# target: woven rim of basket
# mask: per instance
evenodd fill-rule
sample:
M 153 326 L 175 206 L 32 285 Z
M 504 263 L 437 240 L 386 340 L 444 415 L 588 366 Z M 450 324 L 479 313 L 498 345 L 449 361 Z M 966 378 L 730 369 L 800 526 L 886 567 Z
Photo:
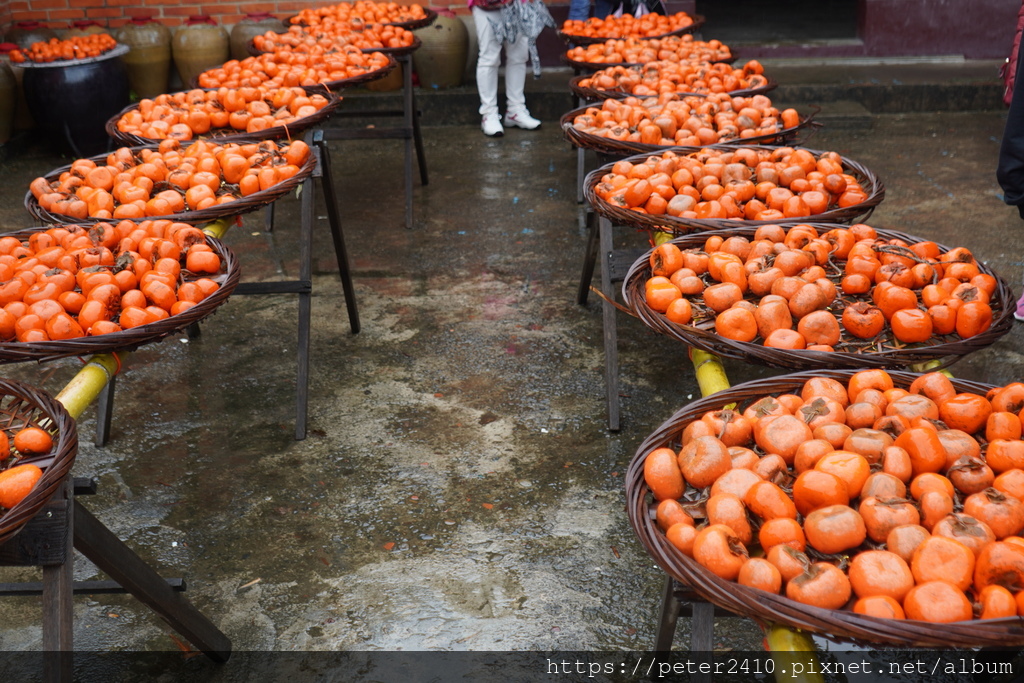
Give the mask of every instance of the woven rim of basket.
M 240 215 L 260 209 L 286 195 L 311 175 L 317 163 L 316 155 L 311 152 L 305 163 L 295 175 L 266 189 L 224 204 L 218 204 L 204 209 L 163 216 L 146 216 L 147 219 L 158 220 L 163 219 L 192 224 L 207 223 L 218 219 Z M 31 191 L 27 191 L 24 200 L 24 206 L 32 216 L 46 224 L 74 224 L 87 225 L 119 219 L 107 219 L 92 217 L 80 219 L 51 212 L 42 208 Z M 44 176 L 48 182 L 53 182 L 72 167 L 68 164 L 55 170 Z M 159 145 L 149 144 L 129 148 L 135 153 L 144 149 L 156 150 Z M 105 163 L 107 153 L 91 157 L 92 162 Z
M 858 179 L 868 194 L 866 201 L 851 206 L 833 209 L 811 217 L 780 220 L 697 219 L 674 217 L 666 215 L 654 216 L 611 205 L 596 195 L 595 189 L 605 174 L 609 172 L 614 163 L 607 164 L 589 173 L 584 182 L 585 197 L 595 212 L 618 225 L 629 226 L 644 230 L 657 230 L 680 235 L 709 230 L 727 230 L 743 227 L 777 224 L 788 225 L 811 222 L 833 223 L 843 223 L 866 218 L 884 198 L 885 189 L 880 179 L 863 165 L 846 157 L 841 157 L 844 170 Z M 766 146 L 739 144 L 719 144 L 707 146 L 701 149 L 729 150 L 741 147 L 759 150 L 775 148 Z M 693 148 L 676 148 L 670 147 L 658 151 L 677 151 L 680 155 L 693 154 Z M 625 159 L 632 162 L 642 162 L 652 154 L 640 154 Z M 817 158 L 823 151 L 802 148 L 813 154 Z
M 68 414 L 63 405 L 44 391 L 10 379 L 0 379 L 0 428 L 14 432 L 26 426 L 40 427 L 51 434 L 54 445 L 49 453 L 23 458 L 17 464 L 28 463 L 34 464 L 43 470 L 42 476 L 27 496 L 13 507 L 0 515 L 0 544 L 10 540 L 32 519 L 57 491 L 70 471 L 76 457 L 78 440 L 75 420 Z
M 572 78 L 569 83 L 570 90 L 576 97 L 592 101 L 599 101 L 607 99 L 624 99 L 630 97 L 636 97 L 641 99 L 656 95 L 635 95 L 623 91 L 603 90 L 578 85 L 583 80 L 591 76 L 582 74 Z M 762 86 L 741 89 L 728 92 L 733 96 L 745 97 L 767 93 L 778 87 L 778 83 L 770 77 L 766 77 L 767 83 Z M 678 92 L 677 95 L 681 97 L 690 96 L 705 96 L 709 93 L 691 92 Z
M 689 25 L 664 34 L 653 36 L 620 36 L 615 38 L 601 37 L 588 37 L 565 33 L 561 30 L 557 31 L 558 37 L 568 44 L 581 45 L 588 45 L 600 43 L 610 40 L 628 39 L 632 38 L 638 40 L 651 40 L 683 35 L 696 32 L 706 23 L 706 18 L 702 15 L 691 15 L 693 22 Z
M 285 124 L 250 133 L 230 128 L 217 129 L 194 138 L 205 140 L 219 144 L 234 142 L 246 143 L 272 139 L 290 138 L 297 136 L 306 130 L 322 123 L 340 106 L 342 98 L 335 93 L 327 93 L 328 103 L 314 114 Z M 128 106 L 107 121 L 105 128 L 108 135 L 116 141 L 127 146 L 143 146 L 159 144 L 160 140 L 144 137 L 119 130 L 117 124 L 122 117 L 139 108 L 137 103 Z M 204 89 L 208 91 L 217 89 Z
M 1003 619 L 939 624 L 910 620 L 889 620 L 860 615 L 850 611 L 825 609 L 804 605 L 790 599 L 719 578 L 671 545 L 651 515 L 649 489 L 644 481 L 643 466 L 648 453 L 659 447 L 678 448 L 682 430 L 706 412 L 736 402 L 743 408 L 749 402 L 766 395 L 793 392 L 811 377 L 825 377 L 845 382 L 855 370 L 817 370 L 786 375 L 744 383 L 688 404 L 665 422 L 640 445 L 628 468 L 625 483 L 629 521 L 648 553 L 663 570 L 708 601 L 731 612 L 765 622 L 781 624 L 843 640 L 897 646 L 932 647 L 987 647 L 1024 645 L 1024 622 L 1017 617 Z M 990 385 L 953 379 L 957 391 L 985 395 Z M 907 387 L 918 374 L 891 371 L 895 386 Z
M 65 357 L 133 350 L 143 345 L 155 342 L 180 331 L 210 315 L 227 300 L 240 281 L 240 269 L 238 259 L 226 245 L 217 239 L 207 236 L 206 241 L 222 260 L 222 272 L 215 275 L 197 274 L 197 277 L 208 277 L 221 285 L 215 292 L 187 310 L 159 321 L 104 335 L 30 343 L 13 341 L 0 341 L 0 362 L 47 361 Z M 43 227 L 10 232 L 5 235 L 24 240 L 33 234 L 48 229 Z
M 574 60 L 568 57 L 567 53 L 562 53 L 560 58 L 563 63 L 579 71 L 587 71 L 594 72 L 613 67 L 643 67 L 644 63 L 622 62 L 586 62 Z M 698 60 L 706 63 L 713 64 L 723 63 L 728 64 L 735 62 L 737 58 L 736 52 L 731 50 L 731 54 L 728 58 L 716 60 Z M 580 77 L 586 77 L 582 73 Z
M 413 42 L 409 46 L 389 47 L 361 48 L 360 52 L 367 54 L 378 52 L 389 55 L 399 56 L 411 53 L 422 46 L 422 41 L 418 36 L 414 36 Z M 269 52 L 262 50 L 255 47 L 253 42 L 254 38 L 246 42 L 246 48 L 250 56 L 258 57 Z
M 378 22 L 384 25 L 393 26 L 407 29 L 408 30 L 413 30 L 429 26 L 436 19 L 438 15 L 436 11 L 426 7 L 423 7 L 426 16 L 422 19 L 411 20 L 403 22 Z M 302 26 L 306 26 L 306 24 L 299 22 L 291 22 L 296 15 L 284 19 L 284 25 L 289 26 L 295 25 Z
M 579 130 L 573 124 L 574 119 L 593 106 L 580 107 L 564 114 L 559 121 L 564 135 L 574 146 L 617 157 L 624 157 L 642 154 L 658 153 L 666 149 L 685 149 L 674 145 L 663 146 L 634 142 L 613 140 Z M 800 132 L 812 124 L 816 111 L 805 116 L 801 115 L 799 124 L 793 127 L 782 129 L 775 133 L 748 138 L 738 138 L 720 141 L 719 145 L 741 145 L 745 146 L 753 144 L 766 145 L 794 144 Z M 690 151 L 697 151 L 700 147 L 689 147 Z
M 350 78 L 320 83 L 308 86 L 302 86 L 307 92 L 316 93 L 333 92 L 341 89 L 358 86 L 385 78 L 398 66 L 398 62 L 393 55 L 384 55 L 388 57 L 388 63 L 384 67 L 355 76 Z
M 827 352 L 770 348 L 758 343 L 729 340 L 716 334 L 712 323 L 705 329 L 674 323 L 648 306 L 644 293 L 645 282 L 650 276 L 649 251 L 632 265 L 623 282 L 622 291 L 627 306 L 651 329 L 691 346 L 725 357 L 768 366 L 795 370 L 841 368 L 859 369 L 874 368 L 903 368 L 918 363 L 937 360 L 941 361 L 940 367 L 946 367 L 962 357 L 989 346 L 1012 330 L 1015 298 L 1008 283 L 982 263 L 978 263 L 980 271 L 996 278 L 997 285 L 990 301 L 993 311 L 993 324 L 984 332 L 966 340 L 952 334 L 937 343 L 869 352 Z M 671 240 L 681 249 L 702 247 L 707 234 L 695 234 Z M 910 243 L 922 242 L 921 238 L 893 230 L 877 229 L 878 237 L 885 239 L 900 239 Z M 752 239 L 757 228 L 745 227 L 714 233 L 724 238 L 740 236 Z M 844 226 L 825 223 L 806 223 L 822 232 Z M 949 247 L 938 245 L 942 254 L 949 251 Z M 892 333 L 887 329 L 887 337 Z

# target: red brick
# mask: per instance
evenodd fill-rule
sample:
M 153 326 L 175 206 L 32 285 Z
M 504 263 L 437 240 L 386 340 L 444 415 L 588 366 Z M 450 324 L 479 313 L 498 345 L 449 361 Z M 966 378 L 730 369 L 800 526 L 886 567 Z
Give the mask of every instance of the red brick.
M 277 9 L 277 3 L 243 3 L 239 5 L 239 9 L 243 14 L 262 13 L 274 13 Z
M 226 14 L 218 16 L 218 20 L 223 26 L 232 25 L 236 24 L 243 19 L 245 15 L 241 14 Z
M 203 12 L 204 13 L 212 15 L 221 14 L 238 14 L 240 11 L 236 3 L 227 2 L 223 3 L 207 3 L 202 6 Z
M 186 5 L 184 6 L 163 6 L 163 13 L 165 17 L 179 17 L 182 21 L 189 16 L 201 14 L 198 6 Z
M 14 2 L 11 2 L 9 6 L 9 16 L 13 13 L 22 11 L 26 11 L 30 9 L 30 3 L 23 1 L 18 1 Z
M 135 4 L 135 0 L 106 0 L 105 4 L 108 6 L 115 6 L 122 7 L 131 6 Z
M 16 21 L 31 20 L 46 21 L 48 17 L 46 12 L 36 11 L 27 11 L 14 13 L 13 19 Z
M 86 18 L 85 14 L 80 10 L 74 9 L 62 9 L 58 10 L 51 10 L 47 13 L 52 29 L 59 30 L 69 27 L 71 20 L 81 20 Z
M 68 9 L 68 4 L 66 0 L 34 0 L 31 4 L 32 9 L 38 11 L 43 10 Z

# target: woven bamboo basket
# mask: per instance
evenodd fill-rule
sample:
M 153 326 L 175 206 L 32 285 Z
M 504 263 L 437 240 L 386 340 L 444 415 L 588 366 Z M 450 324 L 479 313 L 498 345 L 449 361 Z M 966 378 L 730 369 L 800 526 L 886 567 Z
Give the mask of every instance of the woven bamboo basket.
M 629 68 L 638 67 L 643 67 L 645 64 L 630 62 L 589 62 L 574 60 L 570 58 L 564 52 L 561 56 L 561 61 L 578 72 L 595 72 L 607 68 L 620 66 Z M 715 64 L 720 63 L 730 64 L 736 61 L 737 57 L 737 51 L 731 51 L 730 56 L 727 58 L 709 61 L 709 63 Z M 583 78 L 586 76 L 582 74 L 578 78 Z
M 49 452 L 20 459 L 17 464 L 34 464 L 43 471 L 42 476 L 26 497 L 10 509 L 0 514 L 0 544 L 5 543 L 17 534 L 42 508 L 57 491 L 72 468 L 77 452 L 78 439 L 75 421 L 58 401 L 43 391 L 11 379 L 0 379 L 0 428 L 12 435 L 22 428 L 37 427 L 47 431 L 53 439 L 53 446 Z
M 656 230 L 681 235 L 710 230 L 726 230 L 760 225 L 805 223 L 811 220 L 824 223 L 845 223 L 866 219 L 884 198 L 886 188 L 874 173 L 856 161 L 842 157 L 842 162 L 845 172 L 857 178 L 869 197 L 863 202 L 847 207 L 833 209 L 808 218 L 779 221 L 756 221 L 725 219 L 709 219 L 683 218 L 664 215 L 654 216 L 611 205 L 596 194 L 595 189 L 602 177 L 610 171 L 614 161 L 591 172 L 584 181 L 585 197 L 595 212 L 618 225 L 629 226 L 644 230 Z M 739 147 L 748 147 L 756 149 L 773 149 L 767 146 L 747 145 L 720 145 L 710 145 L 706 149 L 727 149 Z M 667 148 L 683 155 L 693 153 L 692 148 Z M 627 158 L 627 160 L 641 162 L 651 155 L 645 154 Z M 821 154 L 821 150 L 807 150 L 816 156 Z
M 701 29 L 706 22 L 706 18 L 701 15 L 692 15 L 693 22 L 689 25 L 667 33 L 654 36 L 618 36 L 613 39 L 634 38 L 640 40 L 647 40 L 660 39 L 675 36 L 679 36 L 690 33 L 694 33 Z M 579 45 L 587 45 L 605 42 L 612 38 L 606 37 L 591 37 L 569 34 L 559 30 L 557 32 L 558 37 L 568 44 Z
M 197 139 L 206 139 L 219 144 L 230 142 L 249 142 L 263 140 L 298 137 L 306 130 L 319 125 L 326 121 L 341 103 L 342 98 L 334 93 L 325 93 L 329 103 L 314 114 L 289 123 L 250 133 L 232 128 L 215 129 L 206 134 L 197 136 Z M 139 105 L 136 103 L 128 106 L 108 120 L 105 127 L 109 136 L 119 143 L 128 146 L 141 146 L 159 144 L 159 139 L 147 138 L 119 130 L 117 124 L 123 116 L 137 109 Z
M 224 204 L 219 204 L 205 209 L 164 216 L 152 216 L 146 218 L 163 219 L 193 224 L 207 223 L 218 219 L 240 215 L 260 209 L 286 195 L 311 175 L 316 165 L 316 155 L 312 153 L 296 175 L 266 189 Z M 24 206 L 33 217 L 46 224 L 94 224 L 108 219 L 90 217 L 83 219 L 53 213 L 42 208 L 32 193 L 27 191 L 24 200 Z M 48 173 L 45 177 L 48 182 L 56 181 L 61 174 L 71 169 L 69 164 Z M 150 144 L 129 148 L 135 153 L 145 149 L 156 149 L 157 145 Z M 97 164 L 105 164 L 107 154 L 102 154 L 90 158 Z
M 381 22 L 387 25 L 395 26 L 409 30 L 414 30 L 428 26 L 434 22 L 438 15 L 436 11 L 429 8 L 423 7 L 425 16 L 423 19 L 412 20 L 403 22 Z M 294 15 L 285 19 L 284 22 L 287 26 L 295 25 L 306 26 L 303 22 L 296 20 L 298 15 Z
M 568 84 L 575 97 L 594 102 L 609 99 L 623 99 L 633 96 L 642 98 L 648 96 L 642 95 L 634 95 L 628 92 L 617 90 L 604 90 L 581 86 L 580 83 L 590 76 L 582 74 L 572 78 Z M 746 97 L 761 94 L 765 94 L 777 88 L 778 84 L 774 79 L 766 76 L 766 85 L 729 91 L 732 96 Z M 707 94 L 703 92 L 682 92 L 677 93 L 680 97 L 691 96 L 703 96 Z M 638 68 L 634 65 L 630 68 Z
M 1015 299 L 1008 283 L 983 264 L 979 264 L 979 270 L 996 278 L 997 286 L 990 301 L 993 311 L 993 323 L 987 331 L 965 340 L 956 334 L 934 337 L 926 343 L 903 346 L 897 343 L 888 327 L 878 338 L 866 341 L 852 338 L 844 333 L 843 343 L 849 344 L 848 349 L 829 352 L 772 348 L 755 342 L 740 342 L 724 338 L 715 333 L 713 313 L 690 325 L 678 325 L 648 306 L 644 294 L 645 283 L 651 276 L 650 251 L 634 263 L 623 282 L 623 295 L 627 306 L 651 329 L 689 345 L 725 357 L 766 366 L 798 370 L 841 368 L 859 369 L 872 368 L 902 368 L 928 361 L 940 361 L 939 367 L 947 367 L 964 356 L 989 346 L 1012 330 Z M 695 234 L 672 240 L 681 249 L 702 248 L 707 234 Z M 901 232 L 878 229 L 878 236 L 884 239 L 900 238 L 909 244 L 924 240 Z M 722 237 L 741 236 L 752 239 L 757 228 L 743 227 L 714 233 Z M 811 223 L 820 233 L 842 226 L 820 223 Z M 841 298 L 828 308 L 839 316 L 843 306 Z M 843 275 L 837 271 L 828 278 L 838 285 Z M 948 247 L 939 245 L 941 253 L 949 251 Z
M 426 27 L 432 24 L 438 16 L 436 11 L 429 8 L 424 7 L 424 12 L 426 16 L 422 19 L 406 21 L 407 22 L 384 22 L 388 25 L 399 27 L 409 30 L 414 30 Z
M 399 56 L 412 53 L 417 49 L 422 46 L 422 42 L 418 36 L 414 36 L 414 39 L 411 45 L 398 47 L 378 47 L 361 49 L 361 52 L 368 54 L 375 52 L 395 56 Z M 259 56 L 267 52 L 255 47 L 251 38 L 246 44 L 246 49 L 251 56 Z
M 636 142 L 615 140 L 579 130 L 573 124 L 574 119 L 591 107 L 584 106 L 568 112 L 561 117 L 560 122 L 563 133 L 570 143 L 579 148 L 596 151 L 597 153 L 619 158 L 642 154 L 658 153 L 670 147 Z M 793 145 L 799 144 L 801 132 L 811 126 L 816 125 L 813 119 L 816 111 L 801 117 L 800 122 L 797 126 L 781 129 L 776 133 L 746 138 L 735 138 L 719 141 L 721 145 Z M 677 150 L 687 148 L 672 146 Z M 694 147 L 690 151 L 696 151 L 700 148 Z
M 369 71 L 354 77 L 321 83 L 310 86 L 301 86 L 309 92 L 330 93 L 347 88 L 356 87 L 385 78 L 399 65 L 393 55 L 387 55 L 389 60 L 387 65 L 379 69 Z
M 65 357 L 133 350 L 141 346 L 158 341 L 206 318 L 225 302 L 238 284 L 240 277 L 239 263 L 233 252 L 219 240 L 208 236 L 206 241 L 221 258 L 221 272 L 215 275 L 205 275 L 220 285 L 216 291 L 188 310 L 156 322 L 104 335 L 38 342 L 0 341 L 0 363 L 33 361 L 43 362 Z M 47 228 L 33 228 L 4 234 L 25 241 L 34 233 Z M 182 274 L 190 280 L 199 278 L 182 269 Z
M 308 92 L 313 93 L 329 94 L 347 87 L 355 87 L 384 78 L 399 65 L 392 55 L 386 55 L 389 60 L 385 66 L 379 69 L 368 71 L 353 77 L 309 85 L 299 86 Z M 189 84 L 191 88 L 200 88 L 197 75 Z M 380 51 L 370 49 L 370 53 Z
M 679 450 L 682 430 L 707 412 L 736 402 L 741 410 L 762 396 L 798 392 L 805 381 L 813 377 L 825 377 L 844 382 L 853 374 L 852 370 L 818 370 L 758 380 L 738 385 L 689 404 L 674 414 L 640 445 L 627 471 L 625 484 L 629 521 L 649 554 L 664 571 L 716 606 L 763 623 L 780 624 L 837 639 L 877 645 L 921 647 L 1024 647 L 1024 622 L 1019 618 L 936 624 L 911 620 L 888 620 L 860 615 L 848 610 L 831 610 L 804 605 L 787 598 L 721 579 L 675 548 L 658 527 L 652 513 L 652 495 L 644 480 L 644 460 L 656 448 L 667 447 Z M 990 387 L 983 384 L 952 380 L 957 391 L 984 395 Z M 896 371 L 890 372 L 896 386 L 906 388 L 917 375 Z

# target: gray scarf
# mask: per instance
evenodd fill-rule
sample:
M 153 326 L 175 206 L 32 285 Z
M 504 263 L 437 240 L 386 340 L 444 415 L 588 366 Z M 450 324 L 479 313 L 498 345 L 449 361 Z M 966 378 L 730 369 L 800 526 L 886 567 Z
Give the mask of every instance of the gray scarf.
M 518 0 L 512 0 L 496 11 L 488 12 L 487 16 L 497 40 L 504 42 L 515 42 L 521 33 L 528 36 L 530 61 L 535 79 L 541 76 L 540 60 L 536 46 L 536 39 L 545 27 L 557 28 L 554 21 L 542 0 L 529 0 L 525 2 Z

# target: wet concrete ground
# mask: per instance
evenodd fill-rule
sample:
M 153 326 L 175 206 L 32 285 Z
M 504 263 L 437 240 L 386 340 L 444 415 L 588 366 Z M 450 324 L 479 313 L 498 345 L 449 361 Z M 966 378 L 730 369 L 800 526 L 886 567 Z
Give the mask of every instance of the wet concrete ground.
M 118 387 L 112 438 L 106 448 L 92 446 L 93 414 L 80 420 L 82 443 L 73 474 L 98 478 L 101 493 L 83 502 L 162 574 L 187 578 L 188 597 L 228 635 L 236 650 L 648 650 L 651 646 L 664 575 L 635 540 L 624 511 L 623 473 L 642 439 L 699 392 L 683 346 L 619 315 L 623 427 L 617 434 L 605 430 L 601 313 L 596 296 L 586 308 L 574 304 L 584 236 L 575 196 L 576 157 L 551 119 L 537 132 L 510 130 L 503 139 L 486 139 L 475 126 L 428 126 L 423 130 L 431 183 L 415 190 L 416 226 L 404 229 L 400 142 L 334 142 L 331 147 L 363 329 L 351 335 L 325 222 L 316 234 L 309 438 L 294 441 L 296 300 L 288 295 L 234 297 L 203 324 L 200 339 L 178 336 L 130 355 Z M 825 128 L 813 138 L 813 148 L 835 150 L 871 168 L 886 184 L 887 197 L 868 223 L 967 247 L 1021 290 L 1023 224 L 1002 201 L 993 173 L 1005 114 L 998 111 L 871 116 L 869 126 Z M 75 644 L 79 651 L 178 650 L 169 627 L 129 596 L 80 596 L 75 601 Z M 274 234 L 261 234 L 261 215 L 251 214 L 225 240 L 241 258 L 243 280 L 290 279 L 297 274 L 298 201 L 280 200 Z M 0 231 L 32 224 L 20 201 L 29 180 L 67 162 L 35 146 L 0 164 Z M 1024 337 L 1019 326 L 996 344 L 952 367 L 960 377 L 999 383 L 1021 379 Z M 0 650 L 34 650 L 42 646 L 38 599 L 0 599 Z M 80 365 L 71 361 L 10 366 L 3 372 L 57 393 Z M 749 621 L 722 621 L 716 631 L 716 647 L 759 650 L 762 633 Z M 253 680 L 243 661 L 218 667 L 198 656 L 187 661 L 206 680 Z M 726 369 L 733 383 L 780 372 L 729 361 Z M 0 581 L 37 580 L 35 571 L 4 569 Z M 617 239 L 623 246 L 641 246 L 644 236 L 620 228 Z M 76 579 L 95 578 L 95 568 L 79 557 Z M 152 680 L 151 671 L 118 671 L 123 680 Z M 688 630 L 682 621 L 675 646 L 686 647 Z M 82 680 L 112 679 L 81 669 Z

